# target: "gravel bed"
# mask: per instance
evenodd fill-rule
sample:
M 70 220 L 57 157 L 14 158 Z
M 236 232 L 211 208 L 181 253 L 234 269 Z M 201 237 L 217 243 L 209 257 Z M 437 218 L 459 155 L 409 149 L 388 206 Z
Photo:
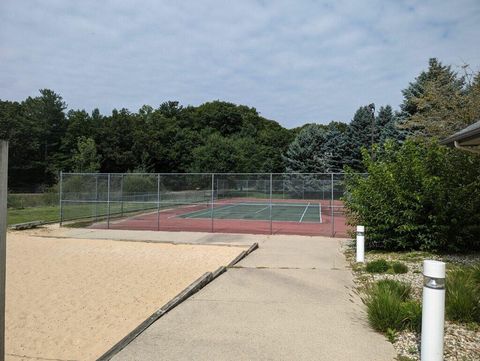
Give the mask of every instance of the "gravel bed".
M 424 252 L 393 253 L 389 252 L 366 252 L 365 257 L 366 262 L 382 258 L 388 261 L 398 261 L 408 265 L 408 272 L 404 274 L 374 274 L 366 272 L 363 266 L 358 266 L 355 262 L 355 253 L 351 245 L 344 245 L 344 252 L 352 267 L 358 290 L 361 294 L 365 284 L 383 279 L 392 279 L 412 284 L 412 297 L 421 301 L 423 283 L 422 264 L 424 259 L 431 259 L 445 261 L 448 266 L 461 265 L 472 265 L 480 263 L 480 254 L 466 255 L 436 255 Z M 471 327 L 467 325 L 446 321 L 445 328 L 444 361 L 480 361 L 480 327 Z M 398 333 L 393 345 L 401 361 L 414 360 L 420 360 L 420 334 L 409 331 L 403 331 Z

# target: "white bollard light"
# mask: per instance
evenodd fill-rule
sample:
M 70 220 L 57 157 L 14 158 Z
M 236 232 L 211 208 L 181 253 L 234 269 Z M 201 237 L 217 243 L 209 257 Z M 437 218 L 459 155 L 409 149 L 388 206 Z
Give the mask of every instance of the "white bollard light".
M 360 225 L 358 227 L 357 225 L 356 242 L 356 262 L 364 263 L 364 255 L 365 237 L 364 235 L 365 231 L 365 227 Z
M 444 334 L 445 296 L 445 262 L 430 260 L 424 260 L 423 267 L 424 282 L 423 291 L 422 318 L 421 347 L 421 361 L 443 361 Z

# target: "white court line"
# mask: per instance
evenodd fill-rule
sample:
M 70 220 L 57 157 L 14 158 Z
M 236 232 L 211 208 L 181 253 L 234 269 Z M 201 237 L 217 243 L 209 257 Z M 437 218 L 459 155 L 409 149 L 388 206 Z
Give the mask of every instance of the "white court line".
M 307 211 L 309 206 L 310 206 L 310 202 L 309 202 L 306 207 L 299 221 L 299 223 L 301 223 Z
M 183 209 L 187 209 L 189 207 L 193 208 L 199 206 L 195 204 L 189 204 Z M 175 218 L 179 216 L 178 214 L 174 214 L 170 216 L 169 215 L 168 219 Z M 165 212 L 168 211 L 175 210 L 174 208 L 168 208 L 161 211 Z M 193 213 L 194 213 L 202 211 L 203 210 L 199 210 L 197 211 L 193 211 Z M 192 212 L 187 212 L 187 214 L 190 213 Z M 154 213 L 156 213 L 155 211 Z
M 322 216 L 322 210 L 321 203 L 319 203 L 319 211 L 320 223 L 323 223 Z
M 197 217 L 201 215 L 207 214 L 211 214 L 212 212 L 211 208 L 210 210 L 200 213 L 195 213 L 183 218 L 192 218 Z M 233 205 L 228 206 L 217 210 L 218 211 L 223 211 L 221 210 L 232 208 L 237 206 L 240 204 L 235 204 Z M 215 210 L 214 211 L 215 213 Z
M 269 206 L 267 206 L 255 212 L 256 214 L 259 213 L 264 210 L 269 208 Z

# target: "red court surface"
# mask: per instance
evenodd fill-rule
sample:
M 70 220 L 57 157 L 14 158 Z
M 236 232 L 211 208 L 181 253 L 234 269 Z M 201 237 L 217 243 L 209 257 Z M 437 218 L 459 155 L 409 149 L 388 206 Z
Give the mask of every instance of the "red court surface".
M 220 200 L 215 203 L 212 217 L 210 205 L 204 203 L 200 204 L 176 205 L 171 208 L 165 208 L 159 211 L 153 211 L 112 219 L 108 222 L 104 221 L 94 224 L 89 228 L 104 229 L 174 231 L 261 234 L 275 234 L 321 236 L 338 237 L 348 237 L 348 230 L 342 202 L 337 200 L 333 202 L 322 200 L 287 200 L 281 199 L 272 201 L 273 208 L 282 206 L 286 204 L 293 204 L 301 202 L 305 204 L 321 204 L 321 222 L 304 222 L 296 218 L 287 221 L 283 220 L 257 219 L 229 219 L 229 214 L 222 214 L 222 219 L 217 216 L 224 209 L 250 202 L 255 203 L 266 200 L 247 198 L 236 198 L 227 200 Z M 188 216 L 195 213 L 200 217 Z M 261 205 L 267 206 L 269 202 Z

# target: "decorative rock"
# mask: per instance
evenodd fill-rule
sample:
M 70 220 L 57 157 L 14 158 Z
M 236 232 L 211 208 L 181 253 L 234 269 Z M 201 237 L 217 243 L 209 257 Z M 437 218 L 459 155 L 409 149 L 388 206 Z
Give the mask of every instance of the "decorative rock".
M 362 293 L 362 289 L 365 284 L 383 279 L 392 279 L 411 284 L 412 288 L 412 298 L 420 300 L 422 295 L 423 280 L 422 269 L 422 262 L 424 258 L 439 260 L 452 264 L 469 265 L 480 264 L 480 254 L 470 255 L 444 255 L 440 256 L 436 255 L 418 253 L 418 256 L 409 258 L 403 253 L 394 253 L 390 252 L 380 253 L 378 252 L 365 254 L 365 262 L 369 262 L 377 259 L 384 259 L 390 262 L 398 261 L 407 265 L 409 270 L 404 274 L 373 274 L 367 273 L 363 267 L 355 267 L 355 256 L 350 246 L 344 245 L 344 252 L 347 259 L 352 266 L 358 291 Z M 467 328 L 467 326 L 462 324 L 446 321 L 445 325 L 444 348 L 444 361 L 480 361 L 480 327 L 475 330 Z M 393 345 L 399 355 L 414 361 L 420 360 L 420 335 L 410 331 L 399 332 Z

